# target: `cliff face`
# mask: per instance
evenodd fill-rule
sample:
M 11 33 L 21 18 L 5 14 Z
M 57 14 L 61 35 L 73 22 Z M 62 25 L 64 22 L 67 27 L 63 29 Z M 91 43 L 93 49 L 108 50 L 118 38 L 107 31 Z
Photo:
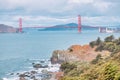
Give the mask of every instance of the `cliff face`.
M 52 55 L 51 60 L 52 63 L 59 63 L 66 62 L 70 61 L 68 62 L 73 61 L 91 61 L 96 58 L 97 55 L 100 54 L 103 56 L 105 55 L 101 54 L 104 52 L 97 52 L 93 49 L 95 48 L 92 48 L 88 45 L 81 46 L 79 45 L 72 45 L 71 47 L 66 50 L 55 50 Z M 109 52 L 108 53 L 109 55 Z
M 7 25 L 1 24 L 0 25 L 0 33 L 13 33 L 17 32 L 17 29 Z
M 61 63 L 67 61 L 78 61 L 80 59 L 78 57 L 73 54 L 70 54 L 72 53 L 68 50 L 63 51 L 65 50 L 55 50 L 52 55 L 51 60 L 51 61 L 53 64 L 56 63 Z

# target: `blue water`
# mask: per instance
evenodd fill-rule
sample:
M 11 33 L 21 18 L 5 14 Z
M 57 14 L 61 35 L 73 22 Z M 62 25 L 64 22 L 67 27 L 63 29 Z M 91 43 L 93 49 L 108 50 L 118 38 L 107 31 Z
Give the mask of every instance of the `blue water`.
M 98 37 L 102 37 L 100 38 L 103 39 L 107 36 L 112 35 L 109 33 L 99 33 L 99 32 L 95 30 L 91 31 L 89 30 L 85 30 L 81 33 L 78 33 L 78 32 L 74 30 L 75 31 L 29 31 L 25 33 L 18 33 L 12 34 L 3 33 L 5 34 L 0 34 L 0 77 L 4 77 L 7 73 L 14 71 L 25 69 L 28 65 L 25 65 L 29 62 L 26 60 L 31 59 L 49 59 L 51 56 L 53 51 L 56 50 L 61 50 L 69 48 L 71 45 L 75 44 L 79 44 L 83 45 L 85 44 L 89 44 L 89 42 L 94 40 Z M 119 35 L 120 33 L 114 33 L 115 37 L 119 37 L 120 35 Z

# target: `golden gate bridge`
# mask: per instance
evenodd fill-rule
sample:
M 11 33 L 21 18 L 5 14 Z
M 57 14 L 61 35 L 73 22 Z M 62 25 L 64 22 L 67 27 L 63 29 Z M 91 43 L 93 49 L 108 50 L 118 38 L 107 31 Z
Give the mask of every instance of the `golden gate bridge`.
M 111 32 L 113 32 L 117 30 L 115 30 L 110 28 L 97 26 L 88 26 L 91 28 L 98 28 L 98 31 L 102 33 Z M 78 25 L 76 26 L 71 26 L 73 27 L 69 26 L 64 26 L 64 28 L 77 28 L 79 33 L 83 30 L 81 29 L 82 27 L 81 20 L 81 16 L 79 14 L 77 19 L 79 20 L 77 20 L 78 22 L 77 21 Z M 23 31 L 23 24 L 22 26 L 23 22 L 22 24 L 22 18 L 19 18 L 19 29 L 18 30 L 21 34 Z M 51 26 L 35 26 L 33 27 L 25 27 L 28 28 L 47 28 Z M 56 28 L 55 26 L 54 28 Z M 110 30 L 111 30 L 111 31 L 110 32 Z M 118 32 L 118 29 L 117 31 Z M 119 31 L 120 33 L 120 30 Z
M 77 27 L 75 26 L 65 26 L 61 28 L 77 28 L 79 33 L 82 31 L 81 17 L 79 14 L 77 20 L 78 18 L 77 22 L 78 20 L 77 24 L 78 23 Z M 99 32 L 104 33 L 108 32 L 108 28 L 107 27 L 93 26 L 89 26 L 89 28 L 98 28 L 98 30 Z M 22 24 L 22 18 L 19 18 L 19 29 L 18 29 L 21 34 L 23 32 L 23 24 L 22 26 L 23 22 Z M 52 27 L 49 26 L 33 26 L 35 27 L 31 26 L 33 27 L 24 27 L 25 28 L 57 28 L 55 27 L 50 26 Z M 113 31 L 112 32 L 116 31 L 112 29 Z M 110 32 L 110 29 L 109 30 Z M 118 33 L 118 30 L 117 31 Z M 120 33 L 120 30 L 119 31 Z
M 22 18 L 19 18 L 19 29 L 18 29 L 21 34 L 23 31 L 23 23 Z M 78 27 L 78 32 L 81 32 L 81 26 L 82 28 L 81 23 L 81 17 L 82 16 L 78 15 L 78 24 L 77 29 Z M 26 27 L 29 28 L 48 28 L 50 26 L 45 27 L 47 26 L 35 26 L 33 27 Z M 70 27 L 68 26 L 63 27 L 66 28 L 75 28 L 75 26 Z

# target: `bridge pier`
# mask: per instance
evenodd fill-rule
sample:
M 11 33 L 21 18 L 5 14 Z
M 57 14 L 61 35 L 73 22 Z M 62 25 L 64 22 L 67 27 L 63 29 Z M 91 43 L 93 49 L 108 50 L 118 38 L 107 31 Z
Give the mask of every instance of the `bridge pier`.
M 22 33 L 22 18 L 19 18 L 19 32 Z

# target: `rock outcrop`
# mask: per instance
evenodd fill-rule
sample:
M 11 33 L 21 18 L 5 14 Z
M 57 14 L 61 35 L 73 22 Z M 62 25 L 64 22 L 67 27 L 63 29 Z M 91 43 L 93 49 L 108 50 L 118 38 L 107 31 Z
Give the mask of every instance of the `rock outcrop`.
M 96 52 L 94 48 L 92 48 L 88 45 L 82 45 L 84 46 L 78 45 L 72 45 L 71 47 L 66 50 L 55 50 L 52 55 L 51 60 L 51 61 L 53 64 L 58 63 L 66 62 L 70 61 L 68 62 L 73 61 L 91 61 L 96 58 L 97 55 L 100 54 L 102 55 L 102 52 Z
M 55 50 L 53 53 L 52 58 L 51 56 L 51 60 L 52 64 L 65 62 L 66 61 L 71 61 L 69 60 L 75 61 L 79 60 L 79 58 L 73 54 L 71 54 L 69 50 L 64 50 L 66 51 L 62 50 L 64 51 L 60 50 Z

